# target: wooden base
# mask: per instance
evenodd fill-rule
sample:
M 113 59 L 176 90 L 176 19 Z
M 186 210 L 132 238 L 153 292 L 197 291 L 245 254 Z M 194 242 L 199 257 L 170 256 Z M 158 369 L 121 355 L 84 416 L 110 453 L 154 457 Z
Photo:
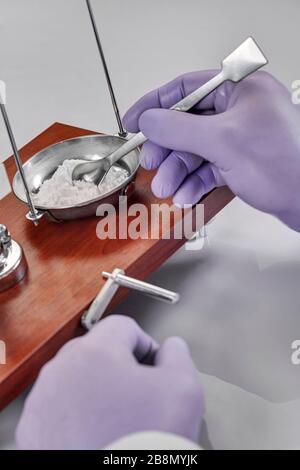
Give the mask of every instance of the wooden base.
M 7 350 L 7 365 L 0 365 L 0 408 L 5 406 L 29 385 L 33 382 L 44 363 L 50 359 L 65 342 L 80 332 L 80 317 L 92 301 L 105 281 L 101 277 L 101 271 L 112 271 L 116 266 L 124 269 L 128 275 L 142 279 L 158 268 L 166 260 L 183 244 L 185 240 L 124 240 L 100 241 L 96 235 L 98 217 L 56 224 L 43 218 L 38 228 L 24 218 L 28 209 L 11 193 L 0 201 L 0 212 L 1 222 L 7 225 L 14 238 L 23 246 L 29 266 L 28 276 L 18 285 L 5 292 L 0 294 L 0 340 L 5 341 Z M 20 152 L 24 162 L 43 148 L 65 139 L 95 133 L 87 130 L 61 124 L 55 123 L 23 148 Z M 213 191 L 203 199 L 205 210 L 205 222 L 207 222 L 232 200 L 233 195 L 227 187 Z M 134 198 L 148 205 L 161 202 L 152 195 L 150 185 L 153 174 L 140 169 L 138 173 Z M 16 170 L 12 156 L 5 164 L 11 182 Z M 126 290 L 119 290 L 112 306 L 116 305 L 126 294 Z

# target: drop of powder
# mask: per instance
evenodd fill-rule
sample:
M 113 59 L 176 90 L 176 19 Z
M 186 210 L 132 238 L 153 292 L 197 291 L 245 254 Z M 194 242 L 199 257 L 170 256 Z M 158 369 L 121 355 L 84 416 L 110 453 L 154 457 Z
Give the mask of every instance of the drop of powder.
M 85 202 L 98 197 L 112 190 L 124 182 L 128 177 L 128 171 L 118 166 L 113 166 L 109 171 L 104 181 L 99 187 L 93 183 L 88 183 L 84 181 L 76 181 L 72 186 L 72 174 L 73 170 L 78 163 L 84 163 L 84 160 L 74 159 L 70 159 L 65 161 L 57 169 L 50 179 L 44 181 L 40 188 L 38 193 L 34 195 L 34 201 L 37 206 L 42 206 L 52 208 L 57 208 L 68 207 Z

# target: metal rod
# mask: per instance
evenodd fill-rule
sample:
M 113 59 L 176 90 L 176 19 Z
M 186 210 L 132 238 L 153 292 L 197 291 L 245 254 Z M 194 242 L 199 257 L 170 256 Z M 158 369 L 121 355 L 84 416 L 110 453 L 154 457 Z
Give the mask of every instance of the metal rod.
M 144 294 L 148 295 L 159 300 L 174 304 L 180 300 L 179 294 L 139 280 L 125 275 L 125 271 L 119 268 L 115 268 L 112 273 L 102 272 L 102 276 L 107 279 L 105 284 L 100 291 L 92 303 L 90 307 L 83 315 L 81 319 L 81 324 L 85 329 L 90 330 L 100 321 L 112 300 L 118 289 L 121 286 L 139 291 Z
M 112 300 L 118 289 L 119 285 L 112 278 L 107 281 L 94 300 L 87 312 L 82 316 L 81 323 L 85 329 L 90 330 L 98 323 L 103 316 L 107 308 Z M 124 271 L 120 269 L 116 269 L 113 273 L 116 274 L 120 273 L 124 273 Z
M 39 222 L 39 218 L 34 205 L 30 192 L 26 179 L 23 167 L 21 158 L 19 154 L 13 132 L 10 123 L 6 110 L 4 103 L 0 95 L 0 105 L 1 111 L 5 124 L 13 152 L 16 165 L 21 177 L 24 187 L 28 204 L 30 209 L 30 218 L 37 227 Z
M 126 137 L 127 133 L 123 127 L 118 107 L 113 88 L 106 61 L 99 35 L 92 8 L 91 5 L 90 0 L 86 0 L 87 5 L 95 36 L 100 56 L 102 62 L 107 83 L 109 90 L 114 111 L 119 129 L 119 135 L 122 137 Z
M 111 275 L 111 273 L 103 272 L 102 276 L 107 279 L 112 279 L 116 283 L 121 286 L 135 290 L 143 293 L 153 297 L 159 300 L 165 301 L 172 304 L 179 302 L 180 297 L 178 293 L 144 282 L 134 278 L 129 277 L 122 273 L 114 271 Z

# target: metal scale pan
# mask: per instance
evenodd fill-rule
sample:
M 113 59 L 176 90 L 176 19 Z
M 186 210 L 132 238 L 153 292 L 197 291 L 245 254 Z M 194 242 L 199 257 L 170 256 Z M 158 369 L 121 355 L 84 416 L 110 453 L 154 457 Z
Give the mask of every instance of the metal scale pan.
M 27 161 L 23 166 L 23 168 L 29 190 L 34 200 L 34 196 L 38 191 L 41 185 L 65 160 L 69 159 L 92 160 L 88 157 L 93 155 L 93 159 L 104 158 L 123 144 L 125 139 L 119 136 L 103 135 L 94 135 L 75 138 L 60 142 L 42 150 Z M 86 217 L 96 215 L 97 208 L 100 204 L 105 203 L 116 204 L 120 196 L 130 194 L 134 186 L 133 184 L 135 176 L 139 166 L 139 150 L 133 150 L 118 164 L 128 171 L 128 177 L 123 183 L 116 187 L 111 191 L 91 200 L 75 205 L 67 207 L 46 207 L 35 204 L 38 219 L 47 214 L 53 221 L 60 221 Z M 15 175 L 13 182 L 13 191 L 18 198 L 25 203 L 27 203 L 26 194 L 20 172 Z

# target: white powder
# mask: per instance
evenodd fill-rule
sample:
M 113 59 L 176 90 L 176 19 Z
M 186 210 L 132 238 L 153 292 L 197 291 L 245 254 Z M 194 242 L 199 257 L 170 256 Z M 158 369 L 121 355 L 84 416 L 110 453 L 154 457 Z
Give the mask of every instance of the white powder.
M 93 183 L 88 183 L 84 181 L 76 181 L 72 185 L 72 174 L 73 170 L 77 164 L 86 162 L 83 160 L 76 159 L 65 160 L 57 169 L 53 175 L 49 180 L 45 180 L 41 186 L 38 193 L 34 195 L 34 201 L 37 206 L 42 206 L 52 208 L 57 208 L 68 207 L 88 201 L 98 197 L 114 189 L 126 180 L 128 176 L 128 171 L 118 166 L 113 166 L 109 171 L 104 181 L 99 187 Z

